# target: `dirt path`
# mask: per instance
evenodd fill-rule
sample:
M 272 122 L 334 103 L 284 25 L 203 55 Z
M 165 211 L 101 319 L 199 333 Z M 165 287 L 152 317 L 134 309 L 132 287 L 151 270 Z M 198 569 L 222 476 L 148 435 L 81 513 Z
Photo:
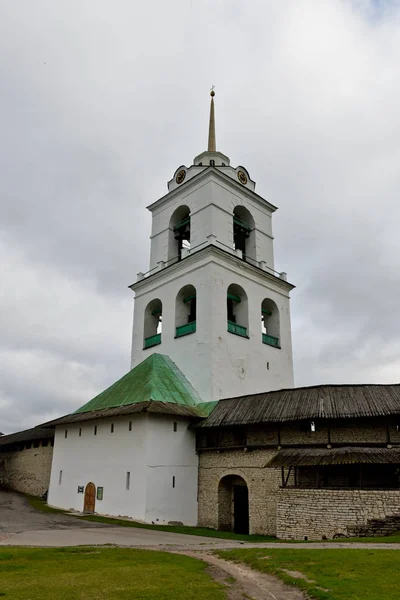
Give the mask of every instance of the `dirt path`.
M 201 559 L 209 565 L 206 571 L 217 581 L 226 586 L 227 592 L 227 600 L 306 600 L 307 597 L 299 589 L 286 585 L 277 578 L 271 575 L 258 572 L 245 565 L 227 561 L 211 553 L 195 551 L 184 551 L 180 552 L 174 551 L 174 553 L 183 554 L 197 559 Z

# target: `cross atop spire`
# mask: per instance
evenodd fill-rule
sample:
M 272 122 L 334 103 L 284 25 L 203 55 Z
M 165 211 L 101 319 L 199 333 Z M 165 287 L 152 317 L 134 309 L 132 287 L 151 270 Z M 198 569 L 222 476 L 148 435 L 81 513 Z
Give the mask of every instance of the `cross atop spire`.
M 216 143 L 215 126 L 214 103 L 214 98 L 215 94 L 214 90 L 214 86 L 212 86 L 210 93 L 211 98 L 210 111 L 209 127 L 208 146 L 208 152 L 216 152 Z

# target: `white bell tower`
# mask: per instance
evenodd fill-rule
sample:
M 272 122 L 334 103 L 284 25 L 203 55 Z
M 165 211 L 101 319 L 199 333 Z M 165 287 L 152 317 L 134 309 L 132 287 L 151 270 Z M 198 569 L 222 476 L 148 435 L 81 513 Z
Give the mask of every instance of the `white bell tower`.
M 146 274 L 140 273 L 131 288 L 135 293 L 134 321 L 132 347 L 132 368 L 154 352 L 166 354 L 175 362 L 205 401 L 293 387 L 293 373 L 289 295 L 294 286 L 287 282 L 285 273 L 274 272 L 272 214 L 277 208 L 255 193 L 255 183 L 243 166 L 231 167 L 229 158 L 216 150 L 214 107 L 214 91 L 211 96 L 208 149 L 196 157 L 191 167 L 179 166 L 168 185 L 168 193 L 148 207 L 152 214 L 150 268 Z

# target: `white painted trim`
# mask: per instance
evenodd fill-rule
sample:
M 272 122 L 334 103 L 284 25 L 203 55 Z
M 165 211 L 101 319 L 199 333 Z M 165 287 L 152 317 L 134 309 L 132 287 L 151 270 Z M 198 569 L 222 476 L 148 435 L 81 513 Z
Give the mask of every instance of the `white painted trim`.
M 208 245 L 187 257 L 183 260 L 167 267 L 129 286 L 135 293 L 137 298 L 153 289 L 157 288 L 161 280 L 165 283 L 181 278 L 183 273 L 188 273 L 199 268 L 199 263 L 203 263 L 201 266 L 214 262 L 229 269 L 233 273 L 238 273 L 238 266 L 242 267 L 246 264 L 246 269 L 241 270 L 241 275 L 247 279 L 259 283 L 266 279 L 268 282 L 276 285 L 276 291 L 286 297 L 295 286 L 288 282 L 248 263 L 227 251 L 225 251 L 212 244 Z M 185 271 L 182 267 L 186 267 Z
M 186 190 L 190 189 L 189 186 L 193 186 L 193 183 L 198 183 L 201 178 L 216 176 L 221 178 L 221 180 L 227 183 L 230 183 L 233 188 L 240 191 L 249 198 L 255 202 L 256 202 L 265 208 L 265 204 L 272 213 L 279 209 L 264 198 L 253 191 L 241 185 L 233 179 L 221 172 L 215 167 L 209 166 L 198 174 L 196 175 L 181 186 L 173 190 L 160 198 L 153 203 L 147 206 L 147 209 L 152 212 L 154 209 L 158 208 L 168 200 L 180 195 L 184 185 Z

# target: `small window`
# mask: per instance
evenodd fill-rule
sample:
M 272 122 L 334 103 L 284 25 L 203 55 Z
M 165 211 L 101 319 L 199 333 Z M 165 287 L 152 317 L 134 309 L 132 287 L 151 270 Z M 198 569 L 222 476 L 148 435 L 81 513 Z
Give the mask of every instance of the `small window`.
M 82 433 L 82 428 L 79 428 L 79 437 L 81 437 Z
M 65 437 L 66 439 L 68 435 L 68 431 L 66 428 L 65 433 Z
M 48 439 L 44 439 L 43 441 L 42 439 L 42 447 L 47 447 L 48 445 Z
M 132 421 L 129 421 L 129 431 L 132 431 Z
M 315 432 L 316 430 L 316 426 L 314 421 L 313 420 L 310 424 L 310 426 L 311 432 Z
M 33 448 L 38 448 L 40 444 L 40 440 L 35 440 L 33 446 L 35 447 Z
M 126 490 L 129 490 L 130 488 L 130 472 L 127 472 L 126 475 Z
M 62 482 L 62 478 L 63 472 L 61 469 L 59 472 L 59 484 L 60 486 Z
M 26 449 L 30 449 L 32 444 L 29 442 L 26 444 Z
M 97 435 L 97 425 L 95 425 L 94 428 L 94 435 Z
M 111 426 L 111 433 L 114 433 L 114 423 L 112 423 Z
M 215 161 L 216 160 L 212 159 L 210 161 L 210 166 L 215 166 Z
M 173 424 L 173 428 L 174 432 L 177 432 L 177 422 L 174 422 Z
M 175 488 L 175 476 L 173 476 L 172 479 L 172 487 Z

